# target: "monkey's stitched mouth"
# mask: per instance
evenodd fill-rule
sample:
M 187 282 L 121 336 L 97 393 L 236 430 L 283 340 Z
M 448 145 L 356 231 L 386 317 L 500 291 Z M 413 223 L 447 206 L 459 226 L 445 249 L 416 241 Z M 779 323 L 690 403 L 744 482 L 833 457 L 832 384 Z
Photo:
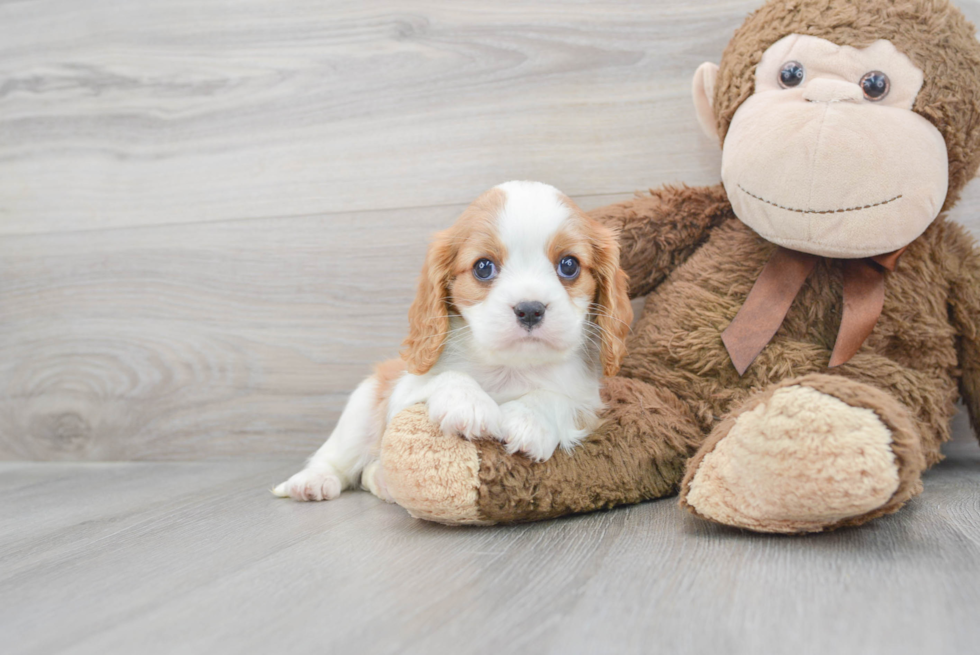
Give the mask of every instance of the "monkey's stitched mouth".
M 767 200 L 748 191 L 741 184 L 737 184 L 738 188 L 743 192 L 753 198 L 775 207 L 789 211 L 805 214 L 828 214 L 858 211 L 888 204 L 902 198 L 902 194 L 897 195 L 893 198 L 868 205 L 828 210 L 808 210 L 789 207 Z

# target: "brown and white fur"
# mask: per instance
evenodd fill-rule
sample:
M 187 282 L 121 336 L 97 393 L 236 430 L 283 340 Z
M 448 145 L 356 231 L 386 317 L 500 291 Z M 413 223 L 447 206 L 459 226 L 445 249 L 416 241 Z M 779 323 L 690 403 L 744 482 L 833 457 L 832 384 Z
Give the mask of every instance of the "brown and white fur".
M 276 495 L 303 500 L 330 500 L 357 483 L 363 470 L 375 460 L 386 425 L 395 414 L 416 403 L 426 403 L 430 419 L 444 431 L 468 438 L 494 438 L 505 442 L 510 453 L 522 452 L 534 460 L 548 460 L 557 448 L 571 449 L 594 429 L 602 405 L 599 392 L 602 375 L 615 375 L 625 351 L 624 340 L 632 318 L 625 273 L 620 269 L 617 237 L 553 187 L 537 182 L 507 182 L 481 195 L 449 229 L 437 234 L 428 251 L 416 296 L 409 313 L 410 330 L 401 359 L 383 363 L 354 391 L 332 435 L 299 472 L 273 490 Z

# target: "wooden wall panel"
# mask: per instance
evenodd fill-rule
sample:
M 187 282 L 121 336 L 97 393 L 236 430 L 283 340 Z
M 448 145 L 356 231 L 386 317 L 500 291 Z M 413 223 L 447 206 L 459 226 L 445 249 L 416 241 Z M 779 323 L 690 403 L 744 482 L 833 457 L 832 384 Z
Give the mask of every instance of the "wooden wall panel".
M 552 182 L 590 208 L 666 182 L 711 183 L 718 181 L 719 149 L 698 130 L 689 101 L 690 74 L 703 59 L 717 59 L 735 27 L 758 2 L 393 2 L 153 1 L 37 0 L 0 3 L 0 459 L 195 459 L 307 453 L 327 435 L 348 392 L 378 359 L 396 354 L 426 241 L 482 190 L 506 179 L 529 178 Z M 955 215 L 980 234 L 980 183 L 968 190 Z M 963 3 L 972 19 L 980 18 L 980 2 Z

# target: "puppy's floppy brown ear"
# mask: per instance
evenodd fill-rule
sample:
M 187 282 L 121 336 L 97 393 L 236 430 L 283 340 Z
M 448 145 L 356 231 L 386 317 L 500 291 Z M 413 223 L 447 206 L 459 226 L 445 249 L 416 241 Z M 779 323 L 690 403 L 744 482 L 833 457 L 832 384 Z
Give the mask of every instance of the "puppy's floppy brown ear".
M 420 375 L 429 371 L 441 355 L 449 328 L 449 286 L 455 254 L 454 240 L 448 230 L 437 234 L 429 247 L 419 280 L 417 293 L 409 311 L 409 333 L 403 343 L 402 358 L 406 361 L 410 373 Z
M 608 228 L 591 219 L 593 226 L 592 234 L 594 253 L 593 273 L 597 282 L 597 287 L 594 312 L 595 321 L 601 332 L 601 342 L 600 355 L 603 367 L 603 376 L 613 376 L 618 372 L 623 358 L 626 352 L 626 337 L 633 319 L 633 311 L 628 292 L 628 276 L 620 267 L 620 251 L 616 234 Z

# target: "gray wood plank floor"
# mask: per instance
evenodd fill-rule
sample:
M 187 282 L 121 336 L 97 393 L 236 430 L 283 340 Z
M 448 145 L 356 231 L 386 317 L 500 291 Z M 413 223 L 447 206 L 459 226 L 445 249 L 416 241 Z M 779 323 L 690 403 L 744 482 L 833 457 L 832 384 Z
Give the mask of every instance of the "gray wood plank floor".
M 686 515 L 673 498 L 597 514 L 521 526 L 482 528 L 450 528 L 411 519 L 404 511 L 360 491 L 328 503 L 303 504 L 271 497 L 266 488 L 296 467 L 294 462 L 100 463 L 0 463 L 0 640 L 4 654 L 107 653 L 652 653 L 945 654 L 976 652 L 980 637 L 980 510 L 977 492 L 980 452 L 961 415 L 957 422 L 957 440 L 947 445 L 948 459 L 927 474 L 924 493 L 899 513 L 859 528 L 803 538 L 757 535 L 715 526 Z

